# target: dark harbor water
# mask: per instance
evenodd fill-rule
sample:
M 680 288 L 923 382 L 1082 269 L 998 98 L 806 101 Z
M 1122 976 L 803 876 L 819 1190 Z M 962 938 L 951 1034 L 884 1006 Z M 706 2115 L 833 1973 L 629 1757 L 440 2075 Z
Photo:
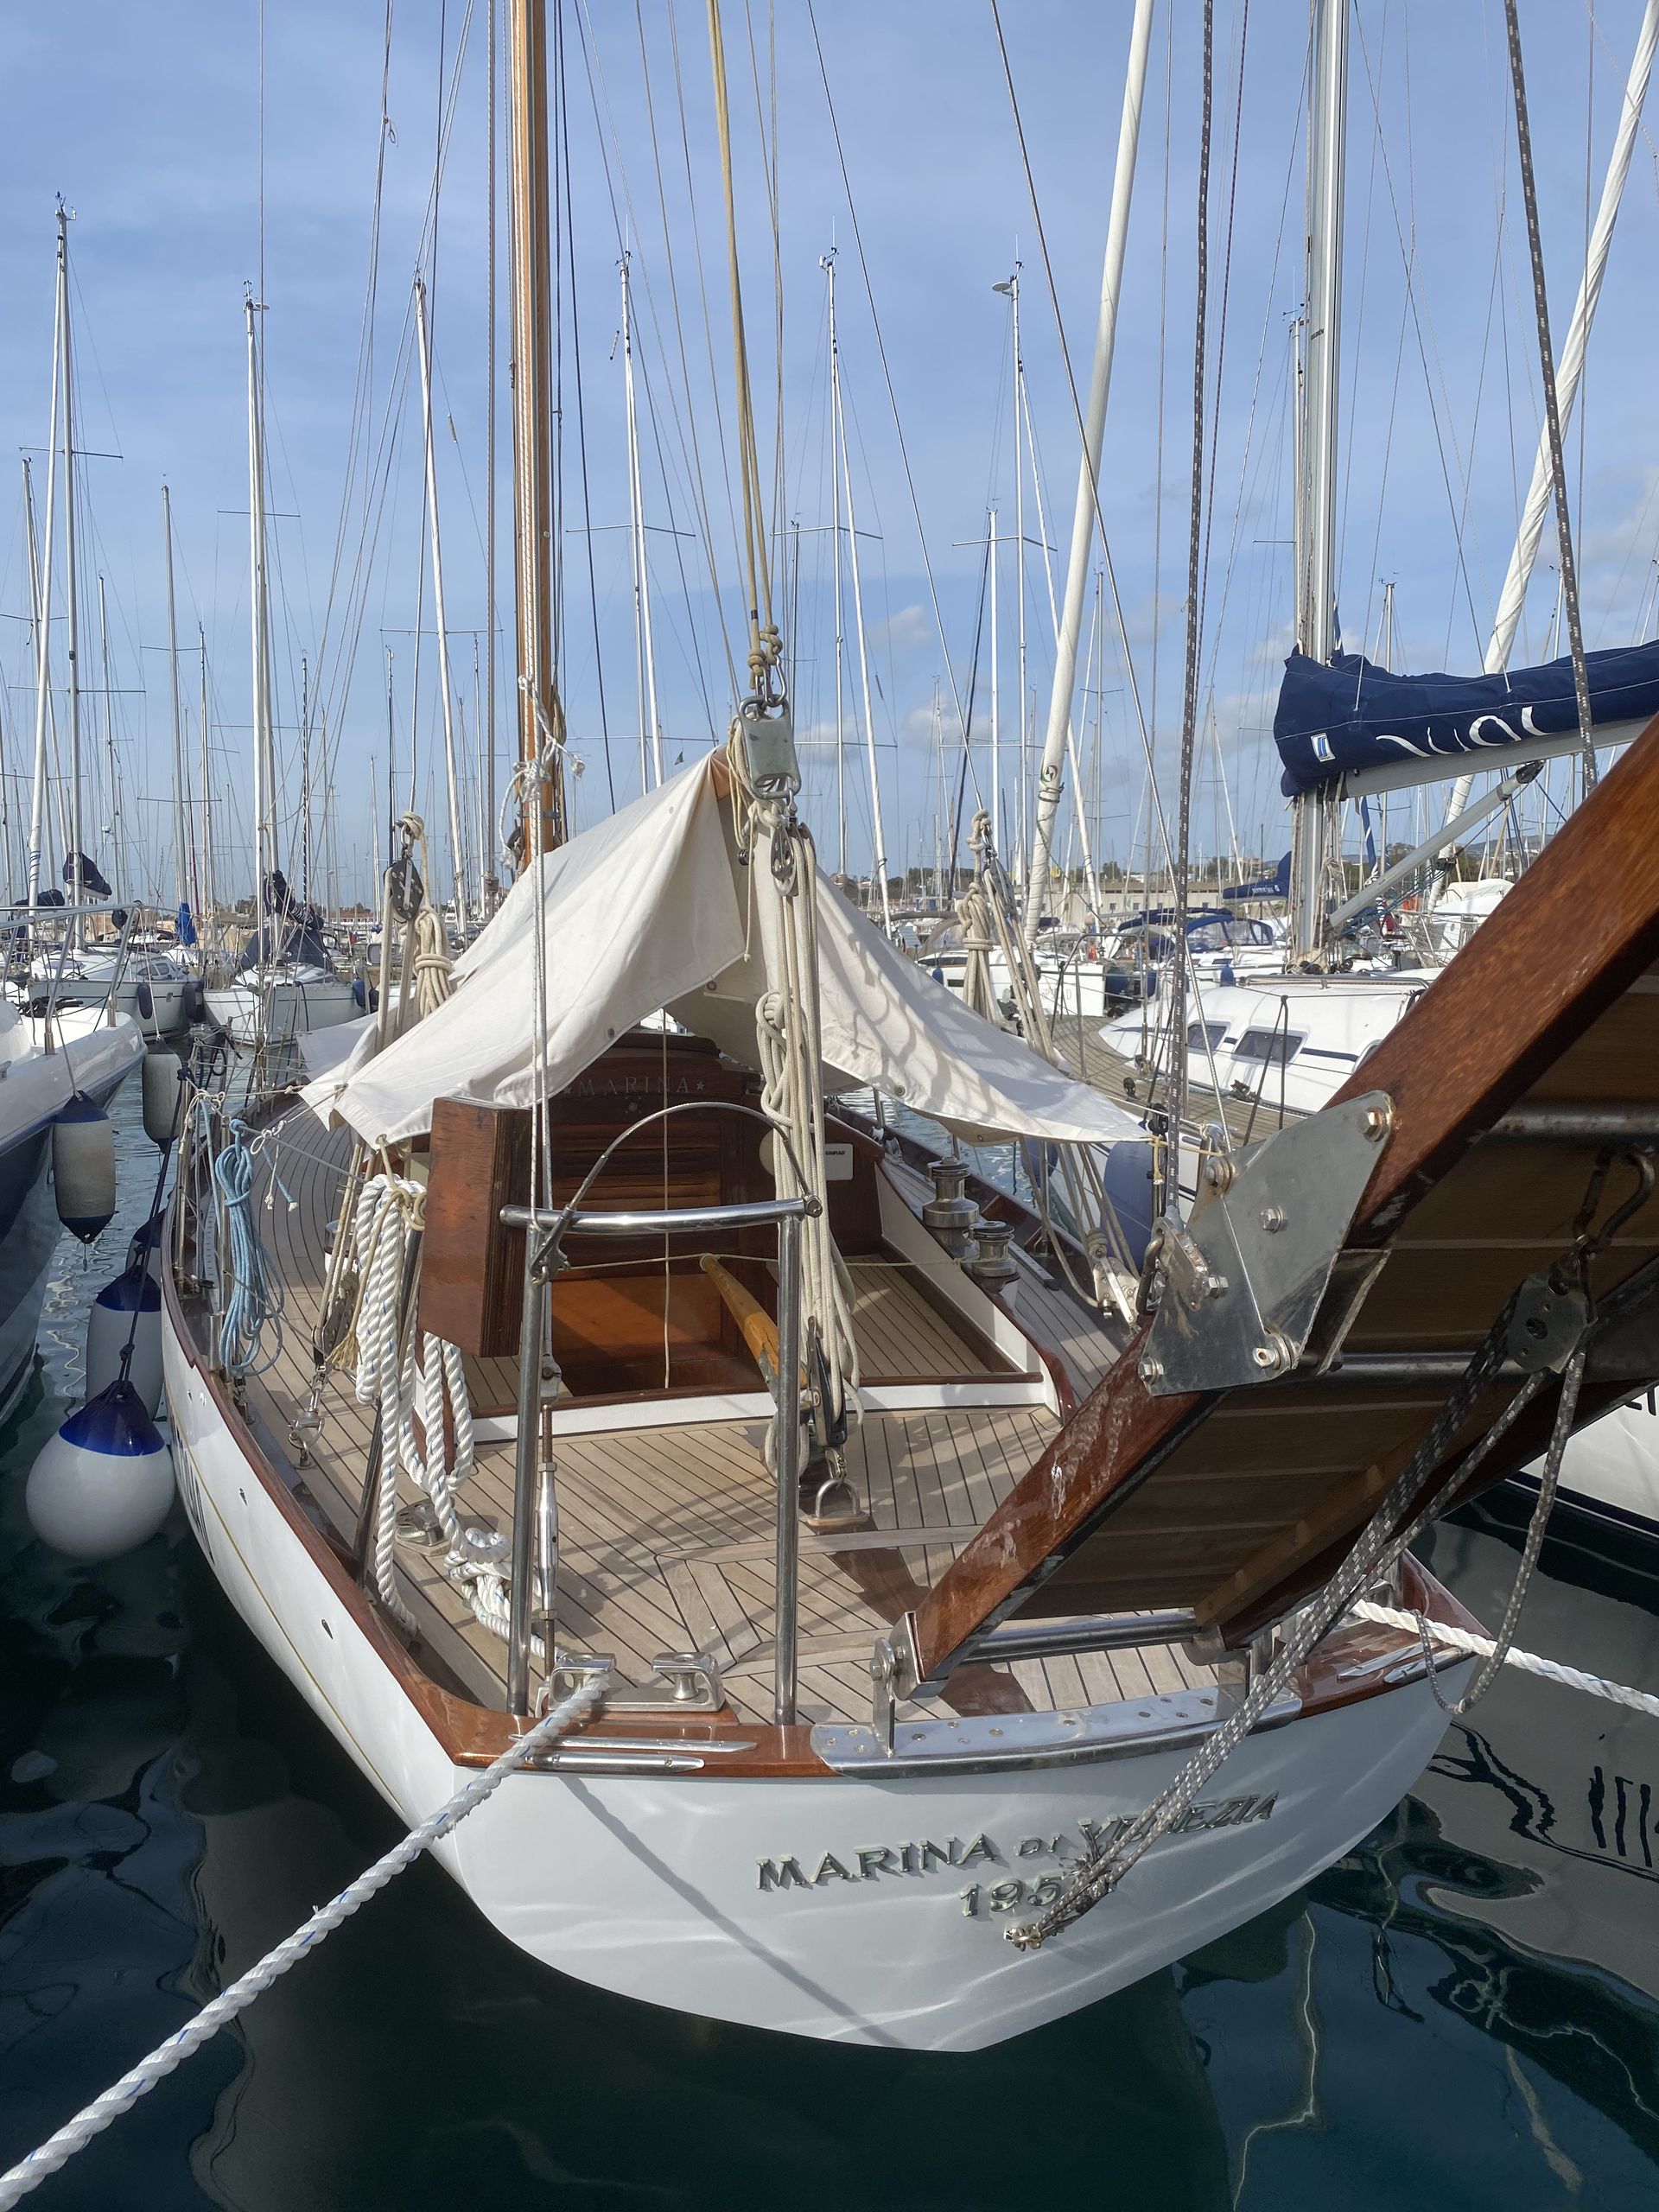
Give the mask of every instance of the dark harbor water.
M 1307 1891 L 1179 1967 L 1052 2028 L 974 2056 L 911 2056 L 810 2045 L 690 2019 L 600 1994 L 533 1966 L 487 1929 L 435 1866 L 417 1866 L 31 2200 L 48 2212 L 219 2206 L 273 2212 L 313 2208 L 788 2208 L 803 2212 L 963 2212 L 1012 2207 L 1502 2209 L 1659 2206 L 1659 1724 L 1512 1674 L 1445 1741 L 1432 1770 L 1387 1822 Z M 75 1391 L 85 1304 L 118 1263 L 114 1231 L 88 1269 L 62 1255 L 37 1386 L 0 1451 L 0 2164 L 21 2156 L 395 1840 L 395 1823 L 231 1614 L 181 1521 L 134 1557 L 92 1571 L 48 1555 L 29 1536 L 21 1507 L 26 1468 Z M 1573 1529 L 1549 1546 L 1523 1620 L 1522 1642 L 1628 1681 L 1659 1684 L 1659 1555 L 1627 1546 L 1613 1563 Z M 1436 1538 L 1433 1567 L 1489 1618 L 1515 1569 L 1515 1516 L 1501 1506 Z M 137 1130 L 137 1093 L 121 1102 L 127 1228 L 144 1211 L 155 1156 Z

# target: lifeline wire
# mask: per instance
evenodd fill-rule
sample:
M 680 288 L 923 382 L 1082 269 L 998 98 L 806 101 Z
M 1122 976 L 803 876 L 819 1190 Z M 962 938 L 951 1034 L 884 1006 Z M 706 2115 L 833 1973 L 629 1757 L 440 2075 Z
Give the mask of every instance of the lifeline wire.
M 0 2178 L 0 2212 L 7 2212 L 242 2012 L 321 1941 L 496 1791 L 514 1771 L 582 1719 L 604 1694 L 602 1681 L 584 1684 L 517 1739 L 503 1754 L 284 1940 L 116 2082 Z

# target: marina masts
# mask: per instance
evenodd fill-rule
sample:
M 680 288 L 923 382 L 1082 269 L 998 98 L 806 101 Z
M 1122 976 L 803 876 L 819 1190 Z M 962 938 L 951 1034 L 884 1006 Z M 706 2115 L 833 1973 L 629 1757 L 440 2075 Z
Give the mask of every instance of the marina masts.
M 415 281 L 416 321 L 422 386 L 426 491 L 430 533 L 435 611 L 456 928 L 464 939 L 468 924 L 465 838 L 462 828 L 454 715 L 454 702 L 445 608 L 434 435 L 430 328 L 428 295 L 423 278 L 417 273 Z
M 72 907 L 79 909 L 83 899 L 82 860 L 84 833 L 82 814 L 82 769 L 80 747 L 77 563 L 73 389 L 73 385 L 67 242 L 69 212 L 60 199 L 58 207 L 59 350 L 62 387 L 61 431 L 62 440 L 66 620 L 71 777 L 69 896 Z M 79 913 L 70 925 L 72 939 L 78 942 L 81 933 Z
M 1081 462 L 1046 730 L 1038 781 L 1036 814 L 1024 919 L 1027 936 L 1035 931 L 1048 874 L 1053 830 L 1062 791 L 1084 606 L 1098 501 L 1099 475 L 1152 21 L 1153 0 L 1136 0 L 1126 78 Z M 1079 790 L 1075 803 L 1080 810 L 1084 797 Z
M 188 902 L 187 839 L 185 812 L 182 720 L 175 609 L 173 540 L 169 489 L 164 482 L 162 493 L 166 562 L 173 765 L 173 798 L 175 885 L 175 921 Z
M 274 753 L 270 722 L 268 578 L 264 505 L 263 433 L 257 315 L 264 310 L 249 292 L 245 301 L 247 344 L 250 505 L 251 613 L 254 838 L 253 842 L 255 940 L 263 966 L 274 957 L 266 936 L 267 875 L 276 865 L 270 818 L 274 807 Z
M 50 653 L 52 554 L 54 527 L 59 359 L 55 335 L 48 463 L 45 559 L 42 563 L 37 552 L 29 458 L 22 461 L 25 512 L 30 572 L 31 611 L 35 627 L 36 669 L 35 727 L 29 823 L 27 850 L 27 895 L 31 909 L 38 906 L 51 713 Z
M 625 250 L 620 260 L 621 304 L 620 346 L 623 356 L 632 586 L 637 664 L 637 698 L 640 734 L 641 792 L 661 784 L 664 779 L 663 742 L 658 715 L 633 365 L 630 256 Z

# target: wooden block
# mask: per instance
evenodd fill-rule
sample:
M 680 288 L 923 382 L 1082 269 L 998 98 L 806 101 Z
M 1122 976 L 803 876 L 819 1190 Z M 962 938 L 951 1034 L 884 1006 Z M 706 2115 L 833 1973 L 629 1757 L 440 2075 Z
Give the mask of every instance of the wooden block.
M 505 1229 L 499 1219 L 503 1205 L 529 1202 L 531 1118 L 528 1109 L 491 1107 L 454 1099 L 438 1099 L 434 1106 L 418 1304 L 420 1330 L 448 1340 L 474 1357 L 516 1357 L 522 1316 L 524 1234 Z

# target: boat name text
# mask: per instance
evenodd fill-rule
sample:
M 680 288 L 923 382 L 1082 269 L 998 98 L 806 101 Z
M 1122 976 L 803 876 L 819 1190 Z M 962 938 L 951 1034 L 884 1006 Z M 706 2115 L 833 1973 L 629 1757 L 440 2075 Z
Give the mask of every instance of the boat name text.
M 825 1888 L 833 1884 L 872 1881 L 885 1876 L 904 1877 L 1046 1859 L 1077 1859 L 1108 1849 L 1135 1816 L 1125 1814 L 1102 1823 L 1086 1818 L 1078 1823 L 1082 1844 L 1065 1834 L 1025 1836 L 1007 1854 L 990 1835 L 982 1832 L 965 1842 L 960 1836 L 855 1849 L 844 1859 L 827 1850 L 814 1863 L 811 1855 L 757 1859 L 758 1887 L 761 1892 Z M 1179 1816 L 1170 1832 L 1175 1835 L 1243 1827 L 1272 1817 L 1277 1793 L 1263 1796 L 1248 1796 L 1196 1802 Z

